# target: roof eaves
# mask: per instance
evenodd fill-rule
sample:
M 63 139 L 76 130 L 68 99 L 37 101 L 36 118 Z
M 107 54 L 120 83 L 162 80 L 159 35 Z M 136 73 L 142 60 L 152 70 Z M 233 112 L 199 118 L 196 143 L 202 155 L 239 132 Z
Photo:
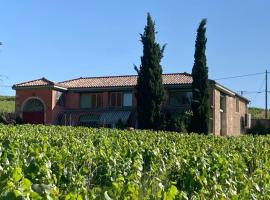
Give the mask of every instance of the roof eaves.
M 128 86 L 116 86 L 100 87 L 68 87 L 67 89 L 70 91 L 90 91 L 105 90 L 111 90 L 126 89 L 131 89 L 135 87 L 135 85 L 130 85 Z
M 57 89 L 66 91 L 68 89 L 66 88 L 61 86 L 55 85 L 41 85 L 25 86 L 19 86 L 13 85 L 12 88 L 14 90 L 22 90 L 26 89 L 24 90 L 35 89 Z
M 242 99 L 248 103 L 251 101 L 246 98 L 231 90 L 220 84 L 213 80 L 210 80 L 210 84 L 212 84 L 218 88 L 219 89 L 220 89 L 224 92 L 232 96 L 236 96 Z
M 25 86 L 18 86 L 14 85 L 13 84 L 12 89 L 16 90 L 17 89 L 30 89 L 45 88 L 51 88 L 54 86 L 50 85 L 39 85 Z

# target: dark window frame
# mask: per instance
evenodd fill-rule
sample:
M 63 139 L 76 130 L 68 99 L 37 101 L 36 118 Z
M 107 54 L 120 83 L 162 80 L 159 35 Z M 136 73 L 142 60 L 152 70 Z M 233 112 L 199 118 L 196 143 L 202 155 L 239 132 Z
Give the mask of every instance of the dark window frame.
M 126 92 L 122 92 L 122 106 L 125 107 L 132 107 L 133 103 L 133 96 L 132 91 L 124 91 Z M 130 105 L 124 105 L 125 100 L 124 96 L 125 98 L 125 95 L 128 95 L 126 94 L 131 95 L 131 100 Z
M 118 91 L 116 92 L 110 92 L 109 95 L 109 106 L 112 107 L 119 108 L 123 107 L 123 92 L 118 92 Z M 115 102 L 112 102 L 113 101 Z
M 192 96 L 191 97 L 189 100 L 188 93 L 191 93 L 191 96 L 192 94 L 192 91 L 188 90 L 168 90 L 167 94 L 168 96 L 167 103 L 169 106 L 178 107 L 184 106 L 191 105 L 192 100 Z M 182 99 L 178 99 L 178 104 L 180 101 L 180 105 L 174 105 L 172 104 L 172 100 L 173 96 L 172 98 L 173 93 L 175 94 L 177 93 L 181 95 L 181 98 L 180 96 L 178 97 Z M 185 97 L 184 95 L 185 93 Z M 177 96 L 176 94 L 175 96 Z
M 97 92 L 93 93 L 81 93 L 80 96 L 80 108 L 102 108 L 103 106 L 103 93 L 101 92 Z M 90 96 L 91 100 L 89 104 L 91 106 L 87 107 L 82 107 L 82 97 L 83 95 L 87 95 Z
M 226 94 L 222 93 L 220 93 L 220 110 L 223 110 L 221 111 L 226 112 Z M 224 100 L 224 102 L 221 101 Z
M 235 101 L 236 100 L 235 102 L 236 104 L 236 112 L 239 112 L 240 110 L 240 103 L 239 98 L 236 97 Z

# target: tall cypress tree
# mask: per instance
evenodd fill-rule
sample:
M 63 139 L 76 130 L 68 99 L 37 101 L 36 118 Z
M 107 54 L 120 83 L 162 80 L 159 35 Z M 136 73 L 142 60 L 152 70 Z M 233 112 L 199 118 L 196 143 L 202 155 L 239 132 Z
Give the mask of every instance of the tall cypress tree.
M 161 126 L 161 115 L 162 103 L 164 99 L 164 88 L 162 82 L 162 68 L 160 63 L 163 56 L 163 52 L 165 47 L 165 44 L 162 48 L 158 43 L 155 42 L 155 25 L 149 13 L 148 12 L 147 20 L 147 24 L 144 29 L 144 33 L 141 36 L 141 41 L 143 45 L 143 55 L 141 58 L 141 64 L 139 70 L 135 65 L 135 68 L 138 73 L 138 77 L 136 89 L 137 108 L 138 120 L 138 124 L 139 128 L 144 129 L 159 129 Z
M 193 64 L 192 75 L 193 80 L 192 87 L 192 96 L 193 94 L 192 106 L 193 116 L 191 122 L 191 130 L 192 132 L 208 134 L 209 132 L 209 113 L 210 109 L 209 100 L 209 93 L 208 72 L 208 68 L 206 62 L 206 57 L 205 52 L 207 39 L 205 35 L 206 31 L 206 19 L 203 19 L 200 24 L 197 30 L 197 34 L 195 46 L 194 65 Z

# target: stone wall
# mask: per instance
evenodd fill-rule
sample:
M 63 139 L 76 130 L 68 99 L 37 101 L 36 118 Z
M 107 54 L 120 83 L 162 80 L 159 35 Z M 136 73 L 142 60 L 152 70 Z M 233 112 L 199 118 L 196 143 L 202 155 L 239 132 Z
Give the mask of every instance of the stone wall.
M 213 134 L 216 135 L 220 135 L 235 136 L 245 132 L 246 131 L 245 124 L 245 115 L 247 112 L 247 105 L 245 101 L 241 99 L 236 96 L 232 96 L 223 93 L 225 96 L 225 102 L 226 108 L 221 113 L 220 104 L 220 97 L 221 91 L 214 87 L 212 91 L 214 99 L 213 105 L 212 110 L 213 108 L 213 121 L 214 119 L 213 128 Z M 239 110 L 236 109 L 237 100 L 236 99 L 240 100 L 239 101 Z M 221 122 L 221 114 L 224 121 Z

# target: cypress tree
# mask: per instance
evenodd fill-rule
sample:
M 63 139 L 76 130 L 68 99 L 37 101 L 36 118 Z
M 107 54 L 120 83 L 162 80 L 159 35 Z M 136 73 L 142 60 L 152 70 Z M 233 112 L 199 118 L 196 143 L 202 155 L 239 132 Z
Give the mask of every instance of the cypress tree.
M 193 132 L 206 134 L 209 133 L 209 113 L 210 109 L 209 100 L 209 93 L 208 72 L 208 68 L 206 62 L 206 57 L 205 52 L 207 39 L 205 35 L 206 31 L 206 19 L 203 19 L 200 23 L 197 32 L 195 47 L 194 64 L 192 70 L 192 76 L 193 80 L 192 87 L 192 94 L 193 98 L 191 107 L 192 105 L 193 116 L 191 122 L 191 131 Z
M 138 75 L 136 90 L 137 107 L 138 121 L 138 127 L 141 129 L 160 129 L 162 124 L 162 119 L 161 115 L 162 103 L 164 99 L 164 88 L 162 82 L 162 68 L 160 63 L 163 56 L 163 52 L 165 47 L 165 44 L 162 48 L 158 43 L 155 42 L 155 25 L 149 13 L 148 12 L 147 19 L 147 24 L 144 29 L 144 33 L 141 36 L 141 41 L 143 45 L 143 55 L 141 58 L 141 64 L 139 70 L 135 65 L 135 70 L 137 71 Z

